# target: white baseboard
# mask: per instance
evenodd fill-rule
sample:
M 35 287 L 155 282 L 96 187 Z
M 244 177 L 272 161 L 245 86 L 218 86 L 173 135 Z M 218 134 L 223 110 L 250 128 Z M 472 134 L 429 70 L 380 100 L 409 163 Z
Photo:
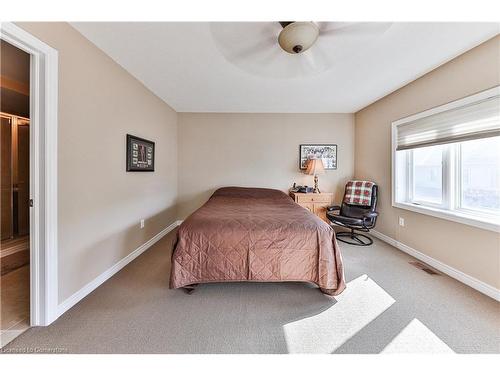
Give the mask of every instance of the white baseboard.
M 500 290 L 463 272 L 456 269 L 423 253 L 412 248 L 386 235 L 374 230 L 369 231 L 375 237 L 414 257 L 457 280 L 500 302 Z
M 133 251 L 97 277 L 68 298 L 58 305 L 57 315 L 56 319 L 67 311 L 77 303 L 89 294 L 115 274 L 148 249 L 163 237 L 179 225 L 183 221 L 177 220 L 161 231 L 145 243 Z

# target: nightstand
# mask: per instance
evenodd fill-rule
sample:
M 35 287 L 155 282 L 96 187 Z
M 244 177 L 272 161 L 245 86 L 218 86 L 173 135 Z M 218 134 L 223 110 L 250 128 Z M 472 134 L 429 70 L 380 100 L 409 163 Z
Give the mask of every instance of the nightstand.
M 332 204 L 333 198 L 333 193 L 306 193 L 290 192 L 290 196 L 296 203 L 305 208 L 309 210 L 326 222 L 329 223 L 329 222 L 326 216 L 326 208 Z

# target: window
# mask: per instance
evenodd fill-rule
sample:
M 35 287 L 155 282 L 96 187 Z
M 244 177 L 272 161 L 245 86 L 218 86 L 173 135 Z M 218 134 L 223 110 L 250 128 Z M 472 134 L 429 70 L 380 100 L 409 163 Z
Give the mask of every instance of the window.
M 483 212 L 490 212 L 500 215 L 500 137 L 495 137 L 460 143 L 460 173 L 461 177 L 460 192 L 460 208 Z
M 417 114 L 393 123 L 393 206 L 460 222 L 491 230 L 500 231 L 500 86 L 481 93 Z
M 415 202 L 425 202 L 437 205 L 441 205 L 443 200 L 442 178 L 443 168 L 443 146 L 433 146 L 430 147 L 415 149 L 412 154 L 413 161 L 412 166 L 413 170 L 412 171 L 412 200 Z

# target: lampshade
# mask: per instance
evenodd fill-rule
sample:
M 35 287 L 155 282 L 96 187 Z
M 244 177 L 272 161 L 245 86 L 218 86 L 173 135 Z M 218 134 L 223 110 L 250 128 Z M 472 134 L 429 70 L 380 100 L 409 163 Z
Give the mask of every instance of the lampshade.
M 324 165 L 322 159 L 310 159 L 308 162 L 306 170 L 306 174 L 311 175 L 315 175 L 324 174 Z

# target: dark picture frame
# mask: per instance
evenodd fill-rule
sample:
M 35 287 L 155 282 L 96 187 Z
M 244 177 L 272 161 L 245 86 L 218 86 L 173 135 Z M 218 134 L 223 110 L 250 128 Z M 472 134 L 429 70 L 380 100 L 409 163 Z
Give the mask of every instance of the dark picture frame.
M 337 157 L 337 151 L 338 147 L 337 144 L 300 144 L 299 149 L 299 166 L 300 170 L 305 170 L 307 166 L 307 160 L 311 158 L 319 158 L 323 159 L 323 163 L 326 170 L 336 170 L 338 158 Z
M 126 136 L 126 172 L 154 172 L 155 164 L 155 143 L 151 141 L 128 134 Z

